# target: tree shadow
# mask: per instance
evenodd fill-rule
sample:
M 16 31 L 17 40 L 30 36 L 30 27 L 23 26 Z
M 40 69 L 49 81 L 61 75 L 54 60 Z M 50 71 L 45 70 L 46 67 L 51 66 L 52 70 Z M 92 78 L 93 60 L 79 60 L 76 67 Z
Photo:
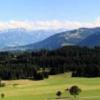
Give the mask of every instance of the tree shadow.
M 71 98 L 69 97 L 58 97 L 60 98 L 56 97 L 58 98 L 48 98 L 48 100 L 69 100 Z

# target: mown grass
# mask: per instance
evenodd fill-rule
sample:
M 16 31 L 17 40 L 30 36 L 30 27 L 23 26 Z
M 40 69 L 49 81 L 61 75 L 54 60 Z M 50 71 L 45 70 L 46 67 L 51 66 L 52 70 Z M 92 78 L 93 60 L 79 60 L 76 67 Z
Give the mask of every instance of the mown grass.
M 60 75 L 51 76 L 49 77 L 51 78 L 40 81 L 24 80 L 7 81 L 5 81 L 6 85 L 6 87 L 0 88 L 0 93 L 4 93 L 5 95 L 5 99 L 4 97 L 3 100 L 47 100 L 51 98 L 56 98 L 56 92 L 60 90 L 63 94 L 62 97 L 69 97 L 64 100 L 100 100 L 100 78 L 71 78 L 69 74 L 62 74 Z M 70 97 L 69 93 L 65 92 L 65 89 L 70 87 L 71 86 L 73 85 L 77 85 L 82 89 L 82 93 L 75 99 L 71 96 Z M 3 98 L 0 98 L 0 100 L 1 100 Z M 53 100 L 55 99 L 50 99 Z

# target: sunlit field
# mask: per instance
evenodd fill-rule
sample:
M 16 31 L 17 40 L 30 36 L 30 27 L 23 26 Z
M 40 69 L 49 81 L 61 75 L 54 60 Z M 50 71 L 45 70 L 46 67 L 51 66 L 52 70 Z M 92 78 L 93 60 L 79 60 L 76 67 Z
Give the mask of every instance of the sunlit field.
M 6 85 L 5 87 L 1 87 L 0 89 L 0 93 L 4 93 L 5 95 L 5 97 L 4 98 L 0 98 L 0 100 L 2 99 L 5 100 L 55 100 L 57 98 L 56 93 L 56 92 L 60 90 L 63 94 L 62 95 L 62 99 L 63 97 L 66 98 L 62 100 L 100 100 L 100 78 L 71 78 L 69 74 L 63 74 L 59 75 L 51 76 L 49 78 L 41 81 L 24 80 L 5 81 L 3 82 L 7 84 Z M 73 85 L 76 85 L 80 87 L 82 89 L 82 93 L 81 91 L 80 95 L 75 98 L 69 94 L 69 93 L 64 90 L 69 87 Z

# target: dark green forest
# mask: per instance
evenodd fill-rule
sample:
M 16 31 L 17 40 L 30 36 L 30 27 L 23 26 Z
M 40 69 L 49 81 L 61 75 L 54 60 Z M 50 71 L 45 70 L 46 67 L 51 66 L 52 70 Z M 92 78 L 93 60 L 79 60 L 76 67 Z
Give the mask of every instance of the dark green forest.
M 37 52 L 35 51 L 14 52 L 0 52 L 0 78 L 3 80 L 21 79 L 30 79 L 37 80 L 50 77 L 49 76 L 49 75 L 53 75 L 62 73 L 67 72 L 72 72 L 72 77 L 100 77 L 100 47 L 91 48 L 74 46 L 67 46 L 59 49 L 50 51 L 48 50 L 42 50 Z

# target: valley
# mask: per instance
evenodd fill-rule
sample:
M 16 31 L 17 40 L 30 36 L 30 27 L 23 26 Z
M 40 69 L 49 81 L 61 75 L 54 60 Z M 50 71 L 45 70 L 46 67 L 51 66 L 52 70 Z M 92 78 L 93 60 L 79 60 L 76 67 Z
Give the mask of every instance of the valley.
M 100 100 L 100 0 L 0 0 L 0 100 Z

